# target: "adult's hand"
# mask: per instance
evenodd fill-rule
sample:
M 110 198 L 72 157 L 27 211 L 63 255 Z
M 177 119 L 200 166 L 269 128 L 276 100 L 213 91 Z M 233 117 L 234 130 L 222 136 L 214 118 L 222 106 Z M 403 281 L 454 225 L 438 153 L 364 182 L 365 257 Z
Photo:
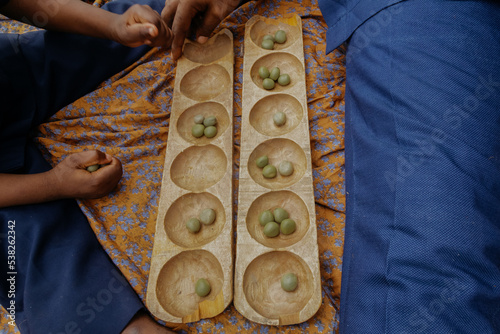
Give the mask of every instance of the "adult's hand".
M 165 6 L 162 12 L 161 17 L 172 30 L 174 36 L 171 47 L 173 59 L 177 59 L 181 56 L 183 44 L 185 39 L 190 32 L 194 33 L 198 42 L 204 43 L 218 24 L 239 5 L 240 0 L 166 0 Z

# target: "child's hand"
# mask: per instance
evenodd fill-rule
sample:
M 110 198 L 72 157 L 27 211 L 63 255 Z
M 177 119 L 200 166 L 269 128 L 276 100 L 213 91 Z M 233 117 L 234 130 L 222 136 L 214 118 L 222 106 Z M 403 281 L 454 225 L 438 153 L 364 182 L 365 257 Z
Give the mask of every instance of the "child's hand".
M 142 45 L 170 47 L 173 37 L 171 30 L 161 18 L 158 12 L 146 5 L 140 5 L 136 4 L 131 7 L 124 13 L 118 16 L 111 26 L 113 39 L 118 42 L 126 46 L 135 47 Z
M 119 160 L 98 150 L 89 151 L 71 154 L 58 164 L 49 172 L 54 184 L 54 188 L 58 193 L 60 198 L 98 198 L 107 194 L 113 190 L 118 183 L 122 175 L 122 167 Z M 96 171 L 92 173 L 86 170 L 87 167 L 96 164 L 104 165 Z

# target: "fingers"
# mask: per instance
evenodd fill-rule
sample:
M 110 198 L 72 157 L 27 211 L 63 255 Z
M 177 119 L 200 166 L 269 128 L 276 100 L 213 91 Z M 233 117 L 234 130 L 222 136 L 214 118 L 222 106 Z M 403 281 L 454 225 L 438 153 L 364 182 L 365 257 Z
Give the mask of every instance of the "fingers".
M 192 21 L 196 14 L 203 12 L 205 8 L 203 3 L 197 5 L 193 4 L 188 1 L 184 1 L 179 3 L 173 19 L 172 25 L 173 39 L 171 49 L 173 59 L 176 60 L 182 55 L 182 48 L 186 37 L 188 33 L 191 26 Z

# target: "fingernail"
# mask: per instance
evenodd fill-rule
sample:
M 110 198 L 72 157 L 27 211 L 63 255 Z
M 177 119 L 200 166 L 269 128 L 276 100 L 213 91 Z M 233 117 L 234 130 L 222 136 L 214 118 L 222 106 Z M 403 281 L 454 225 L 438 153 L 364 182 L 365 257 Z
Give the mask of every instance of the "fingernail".
M 199 36 L 197 39 L 198 43 L 203 44 L 208 40 L 208 37 L 204 36 Z

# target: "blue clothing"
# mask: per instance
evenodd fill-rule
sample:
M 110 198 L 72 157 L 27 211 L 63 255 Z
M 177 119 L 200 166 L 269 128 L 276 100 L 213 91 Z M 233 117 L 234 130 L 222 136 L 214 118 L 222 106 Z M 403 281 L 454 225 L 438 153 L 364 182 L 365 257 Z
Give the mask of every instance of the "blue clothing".
M 113 263 L 99 243 L 86 218 L 74 200 L 61 200 L 42 204 L 18 206 L 0 209 L 0 303 L 12 315 L 10 308 L 13 302 L 15 306 L 15 321 L 22 334 L 73 333 L 120 333 L 131 319 L 144 305 Z M 20 35 L 0 33 L 0 172 L 9 171 L 26 174 L 44 172 L 51 168 L 30 138 L 30 134 L 37 126 L 63 107 L 89 92 L 106 79 L 128 66 L 148 51 L 150 47 L 128 48 L 114 42 L 72 34 L 36 31 Z M 162 0 L 117 0 L 106 4 L 103 8 L 116 13 L 122 13 L 135 3 L 147 4 L 160 13 L 164 4 Z M 8 266 L 12 249 L 10 242 L 14 232 L 15 238 L 15 262 L 12 268 Z M 11 281 L 15 281 L 15 295 L 11 294 Z
M 345 152 L 346 156 L 346 218 L 340 313 L 340 332 L 360 334 L 391 333 L 500 333 L 500 58 L 500 29 L 500 4 L 492 1 L 408 1 L 400 2 L 375 13 L 365 20 L 375 1 L 353 1 L 358 14 L 346 13 L 340 39 L 331 42 L 330 48 L 343 38 L 347 39 L 345 108 L 346 112 Z M 330 17 L 327 22 L 341 22 Z M 323 12 L 326 18 L 332 14 Z
M 327 44 L 326 48 L 327 54 L 335 49 L 351 37 L 354 31 L 374 15 L 387 8 L 402 1 L 403 0 L 319 0 L 319 4 L 324 18 L 328 26 L 326 37 Z

